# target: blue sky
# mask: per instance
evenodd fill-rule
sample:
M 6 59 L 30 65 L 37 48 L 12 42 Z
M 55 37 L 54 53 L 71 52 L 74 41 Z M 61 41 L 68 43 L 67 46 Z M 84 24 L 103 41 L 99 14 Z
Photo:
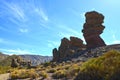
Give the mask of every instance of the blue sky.
M 101 36 L 107 44 L 115 44 L 120 43 L 120 33 L 119 35 L 120 29 L 120 9 L 120 1 L 118 0 L 0 0 L 0 51 L 7 54 L 32 54 L 47 55 L 51 56 L 52 54 L 52 49 L 59 46 L 60 45 L 60 41 L 63 37 L 67 37 L 68 39 L 71 35 L 72 36 L 78 37 L 84 40 L 81 30 L 82 30 L 85 20 L 84 16 L 85 12 L 94 10 L 99 12 L 103 14 L 105 17 L 104 24 L 106 28 L 105 28 L 104 32 Z

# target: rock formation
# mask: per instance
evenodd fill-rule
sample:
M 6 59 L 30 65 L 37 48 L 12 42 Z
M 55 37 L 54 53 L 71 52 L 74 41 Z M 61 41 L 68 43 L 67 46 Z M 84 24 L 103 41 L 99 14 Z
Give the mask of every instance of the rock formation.
M 19 66 L 19 62 L 18 64 L 17 59 L 12 59 L 11 66 L 11 67 L 15 68 Z
M 102 24 L 104 21 L 104 16 L 101 14 L 95 11 L 90 11 L 92 12 L 87 12 L 85 15 L 86 19 L 84 24 L 82 32 L 86 42 L 86 45 L 84 45 L 82 40 L 76 37 L 70 37 L 70 40 L 66 39 L 68 38 L 63 38 L 61 41 L 60 47 L 59 47 L 57 51 L 56 47 L 54 50 L 53 48 L 53 61 L 58 61 L 66 59 L 72 58 L 72 57 L 77 55 L 78 56 L 86 52 L 84 51 L 86 48 L 86 51 L 98 47 L 106 46 L 105 42 L 103 40 L 100 36 L 100 34 L 102 34 L 105 27 L 105 26 L 102 25 Z
M 61 41 L 60 48 L 59 46 L 58 51 L 55 47 L 53 50 L 53 61 L 58 61 L 62 59 L 71 57 L 72 55 L 80 51 L 81 50 L 83 49 L 81 48 L 85 48 L 85 45 L 84 45 L 82 40 L 76 37 L 70 37 L 70 40 L 66 39 L 68 38 L 63 38 Z
M 83 35 L 87 44 L 87 47 L 88 49 L 91 48 L 89 49 L 94 48 L 104 46 L 106 45 L 103 40 L 100 36 L 100 35 L 103 31 L 105 27 L 105 26 L 102 25 L 104 18 L 105 17 L 101 14 L 95 11 L 90 11 L 92 12 L 88 12 L 85 14 L 86 20 L 86 22 L 84 24 L 82 32 L 83 32 Z

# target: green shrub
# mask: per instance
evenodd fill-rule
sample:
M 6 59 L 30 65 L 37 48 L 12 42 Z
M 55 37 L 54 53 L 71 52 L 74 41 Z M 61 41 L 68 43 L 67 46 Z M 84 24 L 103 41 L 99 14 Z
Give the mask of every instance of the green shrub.
M 15 70 L 12 72 L 11 73 L 11 79 L 21 79 L 30 78 L 34 79 L 40 76 L 34 71 L 36 70 L 30 69 L 32 70 L 20 69 L 19 70 Z
M 51 66 L 51 62 L 47 62 L 42 64 L 44 65 L 42 66 L 46 67 Z
M 67 76 L 65 70 L 60 70 L 56 72 L 51 76 L 55 79 L 65 78 Z
M 119 62 L 120 58 L 120 52 L 112 50 L 113 51 L 110 51 L 101 56 L 100 57 L 91 59 L 84 63 L 83 64 L 80 69 L 80 73 L 78 75 L 75 80 L 80 80 L 78 79 L 85 80 L 119 80 L 118 76 L 120 75 L 119 71 L 120 73 L 119 67 L 120 69 L 120 60 Z
M 56 69 L 50 69 L 46 72 L 51 73 L 57 72 L 56 71 Z
M 48 76 L 48 75 L 45 71 L 41 71 L 39 75 L 44 78 L 47 78 Z
M 0 66 L 0 74 L 3 74 L 9 72 L 9 71 L 11 68 L 12 67 L 6 66 Z

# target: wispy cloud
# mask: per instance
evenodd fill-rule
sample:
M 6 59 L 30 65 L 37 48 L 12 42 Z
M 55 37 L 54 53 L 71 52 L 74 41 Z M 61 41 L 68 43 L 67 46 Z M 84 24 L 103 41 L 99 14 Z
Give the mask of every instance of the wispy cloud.
M 26 33 L 30 30 L 21 28 L 18 30 L 22 33 Z
M 112 36 L 113 40 L 112 44 L 120 44 L 120 40 L 117 39 L 114 33 Z
M 80 17 L 83 19 L 85 19 L 85 12 L 81 12 L 83 13 L 80 13 Z
M 0 38 L 0 43 L 3 44 L 8 44 L 9 42 L 2 38 Z
M 21 7 L 17 4 L 10 2 L 12 3 L 8 3 L 4 1 L 5 6 L 6 5 L 5 9 L 8 13 L 11 13 L 13 17 L 20 21 L 26 21 L 26 16 L 24 12 L 24 8 L 23 10 L 22 7 Z M 10 15 L 11 14 L 9 14 L 9 15 Z
M 64 25 L 58 25 L 58 29 L 59 27 L 61 31 L 58 32 L 58 36 L 62 38 L 65 37 L 70 38 L 68 37 L 73 36 L 83 38 L 82 35 L 82 33 L 77 30 L 74 29 L 66 26 Z
M 18 55 L 27 54 L 36 54 L 32 51 L 24 50 L 17 48 L 19 49 L 6 49 L 0 48 L 0 52 L 1 51 L 6 54 L 13 55 L 14 54 Z
M 74 35 L 70 33 L 60 32 L 58 34 L 59 37 L 64 38 L 62 37 L 70 38 L 70 36 L 74 36 Z
M 48 43 L 48 47 L 50 48 L 54 48 L 59 46 L 60 44 L 60 42 L 58 41 L 53 41 L 49 40 Z
M 5 38 L 0 38 L 0 44 L 4 44 L 9 46 L 9 45 L 17 47 L 23 46 L 27 48 L 34 47 L 36 46 L 32 45 L 26 44 L 22 42 L 18 42 L 10 40 L 4 39 Z
M 36 8 L 35 11 L 44 21 L 48 21 L 48 17 L 45 13 L 42 8 Z

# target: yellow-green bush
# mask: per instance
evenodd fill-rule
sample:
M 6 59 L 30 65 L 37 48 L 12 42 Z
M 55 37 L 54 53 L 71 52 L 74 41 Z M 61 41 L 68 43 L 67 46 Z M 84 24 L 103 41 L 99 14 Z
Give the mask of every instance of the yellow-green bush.
M 67 75 L 66 76 L 66 71 L 64 70 L 60 70 L 56 72 L 51 76 L 55 79 L 65 78 Z
M 12 67 L 6 66 L 0 66 L 0 74 L 3 74 L 9 72 L 9 71 L 11 68 Z
M 56 69 L 52 68 L 53 69 L 50 69 L 46 72 L 51 73 L 52 73 L 56 72 Z
M 18 69 L 20 70 L 15 70 L 12 72 L 11 73 L 11 78 L 14 79 L 19 79 L 32 78 L 33 79 L 39 77 L 39 76 L 36 72 L 35 70 L 31 69 L 28 70 L 24 69 Z
M 120 52 L 113 50 L 111 51 L 110 51 L 101 56 L 100 57 L 91 59 L 84 63 L 83 64 L 81 67 L 81 71 L 80 72 L 76 78 L 76 80 L 80 80 L 78 79 L 85 80 L 90 80 L 88 79 L 93 80 L 120 80 L 119 76 L 120 74 L 120 68 L 119 70 L 120 66 Z
M 72 78 L 78 74 L 80 70 L 80 66 L 77 65 L 79 64 L 73 64 L 73 65 L 69 67 L 70 68 L 66 71 L 67 77 L 68 78 Z
M 48 75 L 45 71 L 41 71 L 39 75 L 44 78 L 47 78 L 48 76 Z

